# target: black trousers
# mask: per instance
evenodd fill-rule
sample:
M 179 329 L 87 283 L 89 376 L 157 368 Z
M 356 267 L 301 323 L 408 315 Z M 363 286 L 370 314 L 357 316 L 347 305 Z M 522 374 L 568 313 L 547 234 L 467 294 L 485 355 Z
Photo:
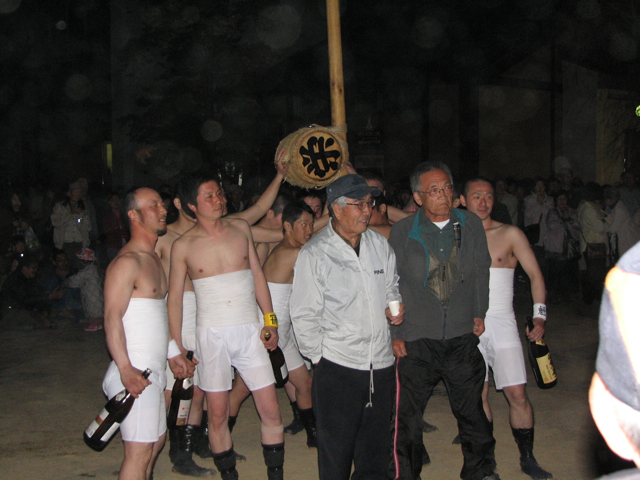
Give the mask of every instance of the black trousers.
M 373 371 L 374 393 L 370 394 L 370 372 L 348 368 L 322 358 L 314 370 L 312 389 L 313 408 L 316 418 L 319 480 L 348 480 L 351 472 L 352 462 L 355 468 L 351 480 L 386 480 L 390 455 L 389 429 L 393 408 L 394 382 L 394 366 Z
M 422 415 L 435 386 L 440 380 L 444 380 L 453 414 L 457 419 L 464 461 L 460 476 L 463 480 L 479 480 L 493 473 L 489 457 L 495 444 L 490 425 L 483 410 L 481 395 L 485 376 L 485 363 L 477 346 L 479 342 L 478 337 L 471 333 L 448 340 L 422 339 L 405 343 L 408 356 L 398 359 L 399 394 L 396 409 L 395 453 L 393 458 L 396 472 L 395 479 L 414 480 L 419 477 L 422 467 Z

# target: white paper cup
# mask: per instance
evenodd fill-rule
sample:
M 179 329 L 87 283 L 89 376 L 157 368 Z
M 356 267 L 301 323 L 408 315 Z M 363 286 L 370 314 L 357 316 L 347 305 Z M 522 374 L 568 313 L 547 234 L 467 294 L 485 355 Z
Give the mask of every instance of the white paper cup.
M 390 301 L 388 305 L 389 308 L 392 316 L 396 316 L 399 314 L 400 310 L 400 302 L 398 301 Z

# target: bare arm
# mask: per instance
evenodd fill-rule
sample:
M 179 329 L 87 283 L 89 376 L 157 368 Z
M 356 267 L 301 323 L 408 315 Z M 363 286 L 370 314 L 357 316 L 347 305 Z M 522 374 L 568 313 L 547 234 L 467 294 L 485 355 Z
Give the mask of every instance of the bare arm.
M 256 299 L 263 313 L 273 313 L 273 308 L 270 293 L 254 244 L 250 228 L 245 224 L 241 226 L 245 231 L 248 237 L 249 263 L 254 279 Z M 277 328 L 273 327 L 264 327 L 261 333 L 261 338 L 266 348 L 272 350 L 277 347 L 278 341 Z M 271 336 L 269 340 L 265 340 L 264 334 L 267 329 L 271 332 Z
M 546 290 L 543 276 L 533 252 L 524 233 L 519 228 L 513 228 L 509 230 L 514 255 L 530 278 L 532 298 L 534 303 L 538 303 L 545 304 L 546 298 Z M 538 341 L 543 337 L 545 328 L 544 320 L 541 318 L 534 318 L 533 320 L 535 327 L 531 332 L 528 332 L 528 338 L 533 341 Z
M 404 218 L 405 218 L 412 214 L 402 210 L 390 205 L 387 205 L 387 213 L 390 223 L 396 223 Z
M 252 236 L 255 242 L 266 243 L 274 243 L 282 241 L 283 237 L 282 231 L 280 230 L 269 229 L 261 226 L 254 225 L 250 227 L 251 229 Z
M 132 366 L 128 354 L 123 322 L 123 317 L 127 309 L 134 287 L 135 281 L 139 274 L 141 267 L 138 259 L 131 255 L 124 255 L 119 257 L 112 263 L 107 272 L 104 289 L 105 308 L 104 325 L 107 347 L 120 372 L 121 380 L 126 389 L 136 398 L 138 397 L 150 382 L 142 377 L 141 371 Z
M 167 302 L 170 337 L 177 342 L 181 352 L 186 353 L 182 343 L 182 336 L 181 338 L 183 315 L 183 302 L 184 286 L 187 273 L 186 255 L 187 249 L 183 243 L 178 240 L 173 245 L 171 251 L 170 264 L 169 287 Z
M 241 218 L 247 221 L 251 226 L 263 217 L 271 207 L 277 196 L 285 174 L 288 169 L 288 165 L 282 165 L 282 154 L 277 160 L 276 166 L 277 170 L 277 174 L 276 175 L 271 183 L 260 197 L 256 203 L 244 211 L 228 215 L 228 218 Z

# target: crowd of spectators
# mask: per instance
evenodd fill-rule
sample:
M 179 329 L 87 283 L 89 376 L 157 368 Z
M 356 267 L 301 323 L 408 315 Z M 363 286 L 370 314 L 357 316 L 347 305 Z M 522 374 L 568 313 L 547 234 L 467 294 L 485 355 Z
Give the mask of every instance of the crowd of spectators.
M 106 267 L 129 238 L 120 208 L 123 191 L 104 191 L 98 183 L 90 190 L 87 178 L 79 177 L 56 193 L 36 183 L 26 189 L 10 188 L 0 208 L 0 328 L 52 328 L 59 323 L 84 322 L 88 331 L 102 329 L 102 284 Z M 552 177 L 530 179 L 494 178 L 495 203 L 492 216 L 497 221 L 518 226 L 527 235 L 545 277 L 550 303 L 581 300 L 586 307 L 600 297 L 603 282 L 608 269 L 640 239 L 640 191 L 635 173 L 624 172 L 616 185 L 601 185 L 591 182 L 585 184 L 567 168 Z M 418 210 L 407 182 L 384 186 L 384 200 L 376 207 L 383 209 L 384 223 L 388 227 L 404 215 Z M 251 206 L 261 192 L 247 191 L 241 186 L 225 180 L 224 185 L 228 198 L 227 211 L 241 211 Z M 323 190 L 301 190 L 284 183 L 281 192 L 306 201 L 318 219 L 323 213 L 325 201 Z M 157 188 L 167 203 L 169 224 L 177 218 L 177 211 L 171 202 L 172 186 L 165 183 Z M 524 271 L 519 271 L 515 281 L 528 282 Z M 369 179 L 378 176 L 361 172 Z M 456 188 L 464 182 L 456 181 Z

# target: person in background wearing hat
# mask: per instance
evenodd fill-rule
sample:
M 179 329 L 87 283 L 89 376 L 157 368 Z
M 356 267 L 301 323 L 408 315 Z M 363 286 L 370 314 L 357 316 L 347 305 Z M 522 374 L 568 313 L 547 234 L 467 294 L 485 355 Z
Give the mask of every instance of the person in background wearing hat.
M 381 192 L 377 187 L 369 187 L 362 176 L 350 174 L 338 179 L 326 188 L 327 199 L 331 220 L 326 228 L 302 247 L 296 262 L 290 304 L 290 314 L 301 353 L 316 365 L 312 385 L 312 403 L 316 415 L 319 480 L 348 480 L 353 469 L 351 478 L 386 479 L 390 451 L 389 424 L 392 412 L 394 385 L 393 354 L 388 324 L 399 325 L 403 321 L 404 309 L 400 304 L 398 315 L 393 316 L 387 306 L 390 301 L 401 301 L 396 270 L 395 254 L 384 237 L 367 227 L 376 198 Z
M 70 288 L 79 288 L 82 301 L 84 315 L 89 324 L 84 330 L 90 332 L 98 331 L 103 329 L 104 312 L 103 277 L 97 263 L 97 259 L 93 250 L 84 248 L 75 255 L 83 263 L 83 268 L 75 274 L 67 278 L 64 282 L 64 286 Z
M 640 242 L 624 255 L 607 276 L 602 299 L 599 328 L 600 340 L 596 363 L 596 369 L 589 393 L 591 411 L 596 424 L 610 448 L 621 457 L 635 462 L 636 466 L 640 467 L 640 348 L 640 322 L 638 321 L 640 281 Z M 632 469 L 601 477 L 601 480 L 640 479 L 640 469 Z
M 424 410 L 436 384 L 442 379 L 448 391 L 451 407 L 458 423 L 464 462 L 460 477 L 464 480 L 498 480 L 490 456 L 495 444 L 490 424 L 484 412 L 481 395 L 484 384 L 486 365 L 478 348 L 479 337 L 484 331 L 484 320 L 489 302 L 489 271 L 491 260 L 482 223 L 476 215 L 453 208 L 453 181 L 449 168 L 441 162 L 419 164 L 410 177 L 414 201 L 422 207 L 417 213 L 393 225 L 389 241 L 397 256 L 400 290 L 407 307 L 404 324 L 391 327 L 394 353 L 398 359 L 399 392 L 397 398 L 394 443 L 396 447 L 394 454 L 395 479 L 413 480 L 419 477 L 422 467 L 422 420 Z
M 91 223 L 82 198 L 82 185 L 77 182 L 69 184 L 69 189 L 67 193 L 67 197 L 64 201 L 56 203 L 51 214 L 51 222 L 54 229 L 53 238 L 55 247 L 64 250 L 75 268 L 79 269 L 83 266 L 77 261 L 76 252 L 84 248 L 88 248 L 90 243 L 89 232 L 91 229 Z

